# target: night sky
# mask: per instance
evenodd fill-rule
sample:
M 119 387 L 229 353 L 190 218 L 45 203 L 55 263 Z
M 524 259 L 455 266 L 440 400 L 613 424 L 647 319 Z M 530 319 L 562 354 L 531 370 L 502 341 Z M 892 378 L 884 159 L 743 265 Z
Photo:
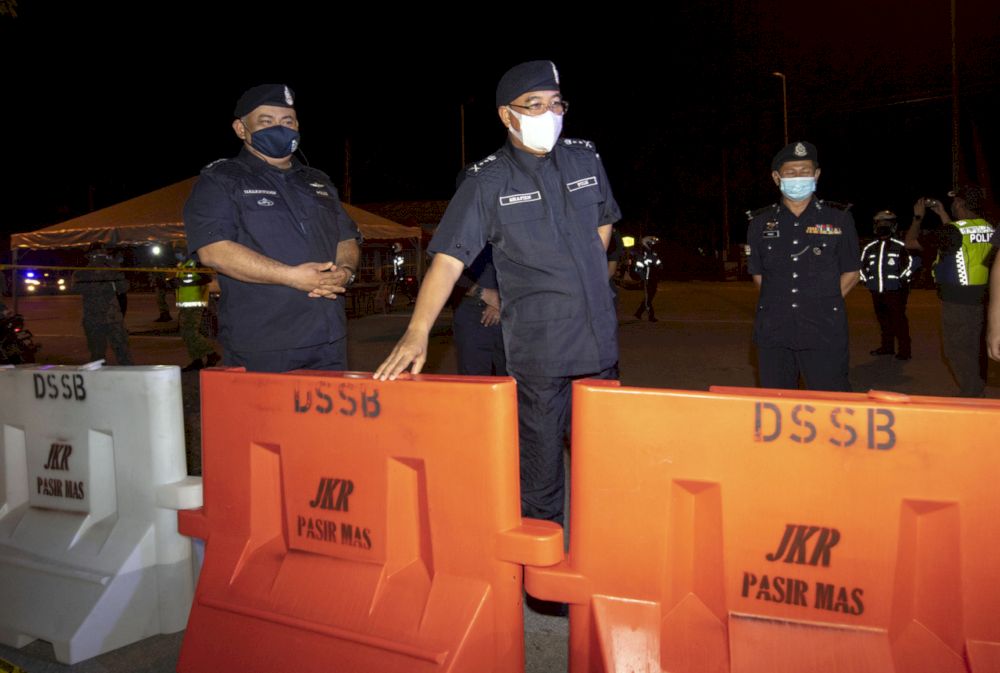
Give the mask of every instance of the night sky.
M 486 156 L 505 139 L 493 102 L 495 83 L 506 68 L 525 59 L 552 58 L 559 66 L 564 97 L 572 103 L 563 135 L 592 139 L 600 149 L 628 231 L 652 231 L 690 249 L 720 248 L 727 201 L 732 243 L 745 239 L 745 210 L 770 204 L 778 196 L 769 176 L 770 158 L 783 145 L 781 83 L 771 71 L 787 74 L 791 140 L 808 139 L 818 146 L 823 171 L 818 195 L 851 204 L 863 236 L 878 209 L 891 208 L 906 217 L 920 194 L 943 196 L 951 186 L 951 75 L 948 1 L 887 0 L 831 3 L 731 0 L 680 1 L 656 14 L 611 2 L 602 15 L 568 4 L 546 3 L 541 14 L 529 3 L 477 4 L 475 14 L 425 5 L 409 15 L 372 3 L 351 12 L 324 13 L 287 1 L 260 12 L 249 5 L 232 5 L 224 22 L 207 18 L 206 5 L 134 3 L 131 9 L 105 9 L 101 3 L 75 3 L 75 15 L 35 0 L 18 0 L 18 18 L 0 16 L 0 62 L 6 125 L 0 144 L 7 158 L 0 214 L 0 237 L 49 225 L 190 177 L 211 160 L 235 154 L 239 146 L 230 126 L 233 103 L 243 90 L 262 81 L 286 82 L 296 91 L 306 159 L 343 184 L 345 140 L 350 139 L 352 202 L 450 198 L 460 161 L 459 109 L 465 103 L 467 162 Z M 963 172 L 992 189 L 1000 179 L 1000 2 L 957 0 Z

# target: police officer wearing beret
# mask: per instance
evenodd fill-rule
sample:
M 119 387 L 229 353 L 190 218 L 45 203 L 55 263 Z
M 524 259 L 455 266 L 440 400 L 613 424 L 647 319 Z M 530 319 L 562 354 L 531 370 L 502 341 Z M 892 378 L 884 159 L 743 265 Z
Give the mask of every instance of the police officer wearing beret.
M 747 238 L 750 251 L 748 268 L 760 290 L 754 326 L 754 339 L 758 354 L 760 385 L 766 388 L 797 389 L 800 373 L 808 390 L 849 391 L 848 325 L 844 298 L 858 281 L 860 265 L 858 237 L 853 219 L 844 206 L 816 199 L 813 194 L 820 174 L 816 148 L 808 142 L 797 142 L 784 147 L 772 160 L 772 178 L 783 195 L 780 202 L 752 213 Z
M 204 168 L 183 211 L 189 250 L 196 251 L 201 262 L 218 270 L 221 289 L 219 338 L 225 348 L 224 364 L 254 371 L 279 372 L 297 369 L 347 370 L 345 308 L 337 298 L 349 284 L 358 265 L 360 233 L 339 202 L 337 191 L 325 173 L 300 163 L 293 155 L 299 144 L 299 126 L 291 88 L 280 84 L 263 84 L 247 90 L 237 102 L 232 128 L 244 146 L 234 159 L 217 161 Z
M 515 66 L 501 78 L 495 95 L 499 118 L 508 131 L 507 143 L 490 156 L 472 165 L 448 208 L 428 249 L 435 254 L 406 333 L 376 372 L 378 379 L 393 379 L 409 365 L 416 374 L 425 363 L 429 330 L 464 267 L 469 266 L 487 243 L 491 244 L 502 305 L 501 313 L 508 372 L 517 380 L 522 512 L 526 516 L 562 522 L 564 494 L 563 440 L 569 428 L 571 382 L 580 377 L 617 378 L 617 323 L 607 279 L 606 250 L 613 223 L 621 217 L 593 142 L 559 137 L 568 105 L 561 96 L 558 72 L 551 61 L 532 61 Z

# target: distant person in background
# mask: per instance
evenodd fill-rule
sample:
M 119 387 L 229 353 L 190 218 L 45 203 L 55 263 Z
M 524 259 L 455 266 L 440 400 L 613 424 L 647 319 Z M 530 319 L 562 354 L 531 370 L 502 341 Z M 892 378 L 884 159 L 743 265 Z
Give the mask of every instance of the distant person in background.
M 895 355 L 897 360 L 909 360 L 911 356 L 911 343 L 906 308 L 911 276 L 919 257 L 911 257 L 903 242 L 895 237 L 897 225 L 896 215 L 885 209 L 874 216 L 874 231 L 876 238 L 863 249 L 861 255 L 861 280 L 871 292 L 874 310 L 880 327 L 881 342 L 879 347 L 871 351 L 871 355 Z M 898 340 L 898 352 L 895 346 Z
M 92 362 L 105 359 L 109 342 L 119 365 L 134 365 L 130 351 L 127 333 L 118 298 L 127 282 L 122 272 L 114 268 L 117 264 L 108 251 L 96 243 L 87 253 L 87 269 L 75 271 L 73 278 L 74 290 L 81 295 L 83 306 L 83 325 Z
M 985 390 L 987 364 L 984 345 L 985 314 L 990 268 L 995 249 L 991 241 L 996 242 L 994 227 L 982 217 L 985 201 L 984 191 L 976 185 L 965 185 L 948 194 L 952 199 L 949 213 L 938 199 L 922 197 L 915 202 L 913 219 L 905 238 L 906 247 L 915 251 L 923 250 L 920 241 L 921 225 L 928 208 L 940 218 L 942 226 L 931 231 L 939 251 L 933 270 L 941 303 L 942 338 L 945 357 L 959 386 L 959 397 L 983 397 Z
M 202 333 L 202 327 L 205 311 L 209 304 L 209 287 L 212 275 L 196 272 L 198 265 L 195 260 L 178 252 L 181 261 L 177 265 L 179 270 L 172 282 L 176 290 L 176 304 L 181 335 L 192 362 L 181 369 L 185 372 L 195 371 L 216 365 L 220 359 L 210 341 Z
M 173 319 L 170 313 L 167 298 L 167 281 L 163 273 L 155 272 L 150 274 L 156 293 L 157 307 L 160 315 L 152 322 L 171 322 Z
M 638 256 L 634 264 L 636 270 L 642 279 L 644 295 L 643 301 L 634 314 L 636 318 L 641 320 L 644 313 L 648 310 L 649 322 L 658 322 L 653 304 L 653 300 L 657 292 L 659 273 L 662 263 L 654 248 L 659 239 L 654 236 L 644 236 L 641 240 L 642 249 L 638 252 Z

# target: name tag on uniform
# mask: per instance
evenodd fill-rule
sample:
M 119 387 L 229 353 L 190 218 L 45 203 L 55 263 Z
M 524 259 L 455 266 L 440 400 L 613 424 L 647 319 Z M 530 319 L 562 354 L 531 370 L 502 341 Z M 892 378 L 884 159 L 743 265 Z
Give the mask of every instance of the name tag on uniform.
M 565 184 L 570 192 L 577 191 L 584 188 L 597 186 L 598 181 L 595 175 Z
M 842 231 L 841 228 L 827 224 L 820 224 L 812 226 L 806 228 L 806 233 L 809 234 L 836 235 L 841 235 Z
M 762 232 L 762 237 L 767 238 L 776 238 L 780 236 L 780 230 L 766 230 Z
M 527 202 L 542 201 L 540 190 L 528 193 L 507 195 L 499 197 L 500 206 L 509 206 Z

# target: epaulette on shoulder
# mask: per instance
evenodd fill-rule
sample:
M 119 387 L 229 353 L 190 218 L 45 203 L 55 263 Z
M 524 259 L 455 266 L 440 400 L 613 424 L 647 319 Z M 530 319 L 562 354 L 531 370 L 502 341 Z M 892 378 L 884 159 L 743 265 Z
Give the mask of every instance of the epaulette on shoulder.
M 208 175 L 231 176 L 238 176 L 246 174 L 248 170 L 241 162 L 231 159 L 226 158 L 213 161 L 204 167 L 200 173 Z
M 748 219 L 752 220 L 757 217 L 766 213 L 769 211 L 773 211 L 777 209 L 778 205 L 777 203 L 774 203 L 752 211 L 748 210 L 746 212 Z
M 583 149 L 588 150 L 593 153 L 597 154 L 596 144 L 589 140 L 570 138 L 561 138 L 559 141 L 563 146 L 575 149 Z
M 204 166 L 201 170 L 204 172 L 212 169 L 222 164 L 231 160 L 232 159 L 226 158 L 222 158 L 215 160 Z
M 467 177 L 478 177 L 487 173 L 488 173 L 498 165 L 496 154 L 492 154 L 484 158 L 471 164 L 467 167 L 465 172 Z
M 820 203 L 825 207 L 829 207 L 834 208 L 839 210 L 848 211 L 852 208 L 853 204 L 851 203 L 844 203 L 827 200 L 820 200 Z

